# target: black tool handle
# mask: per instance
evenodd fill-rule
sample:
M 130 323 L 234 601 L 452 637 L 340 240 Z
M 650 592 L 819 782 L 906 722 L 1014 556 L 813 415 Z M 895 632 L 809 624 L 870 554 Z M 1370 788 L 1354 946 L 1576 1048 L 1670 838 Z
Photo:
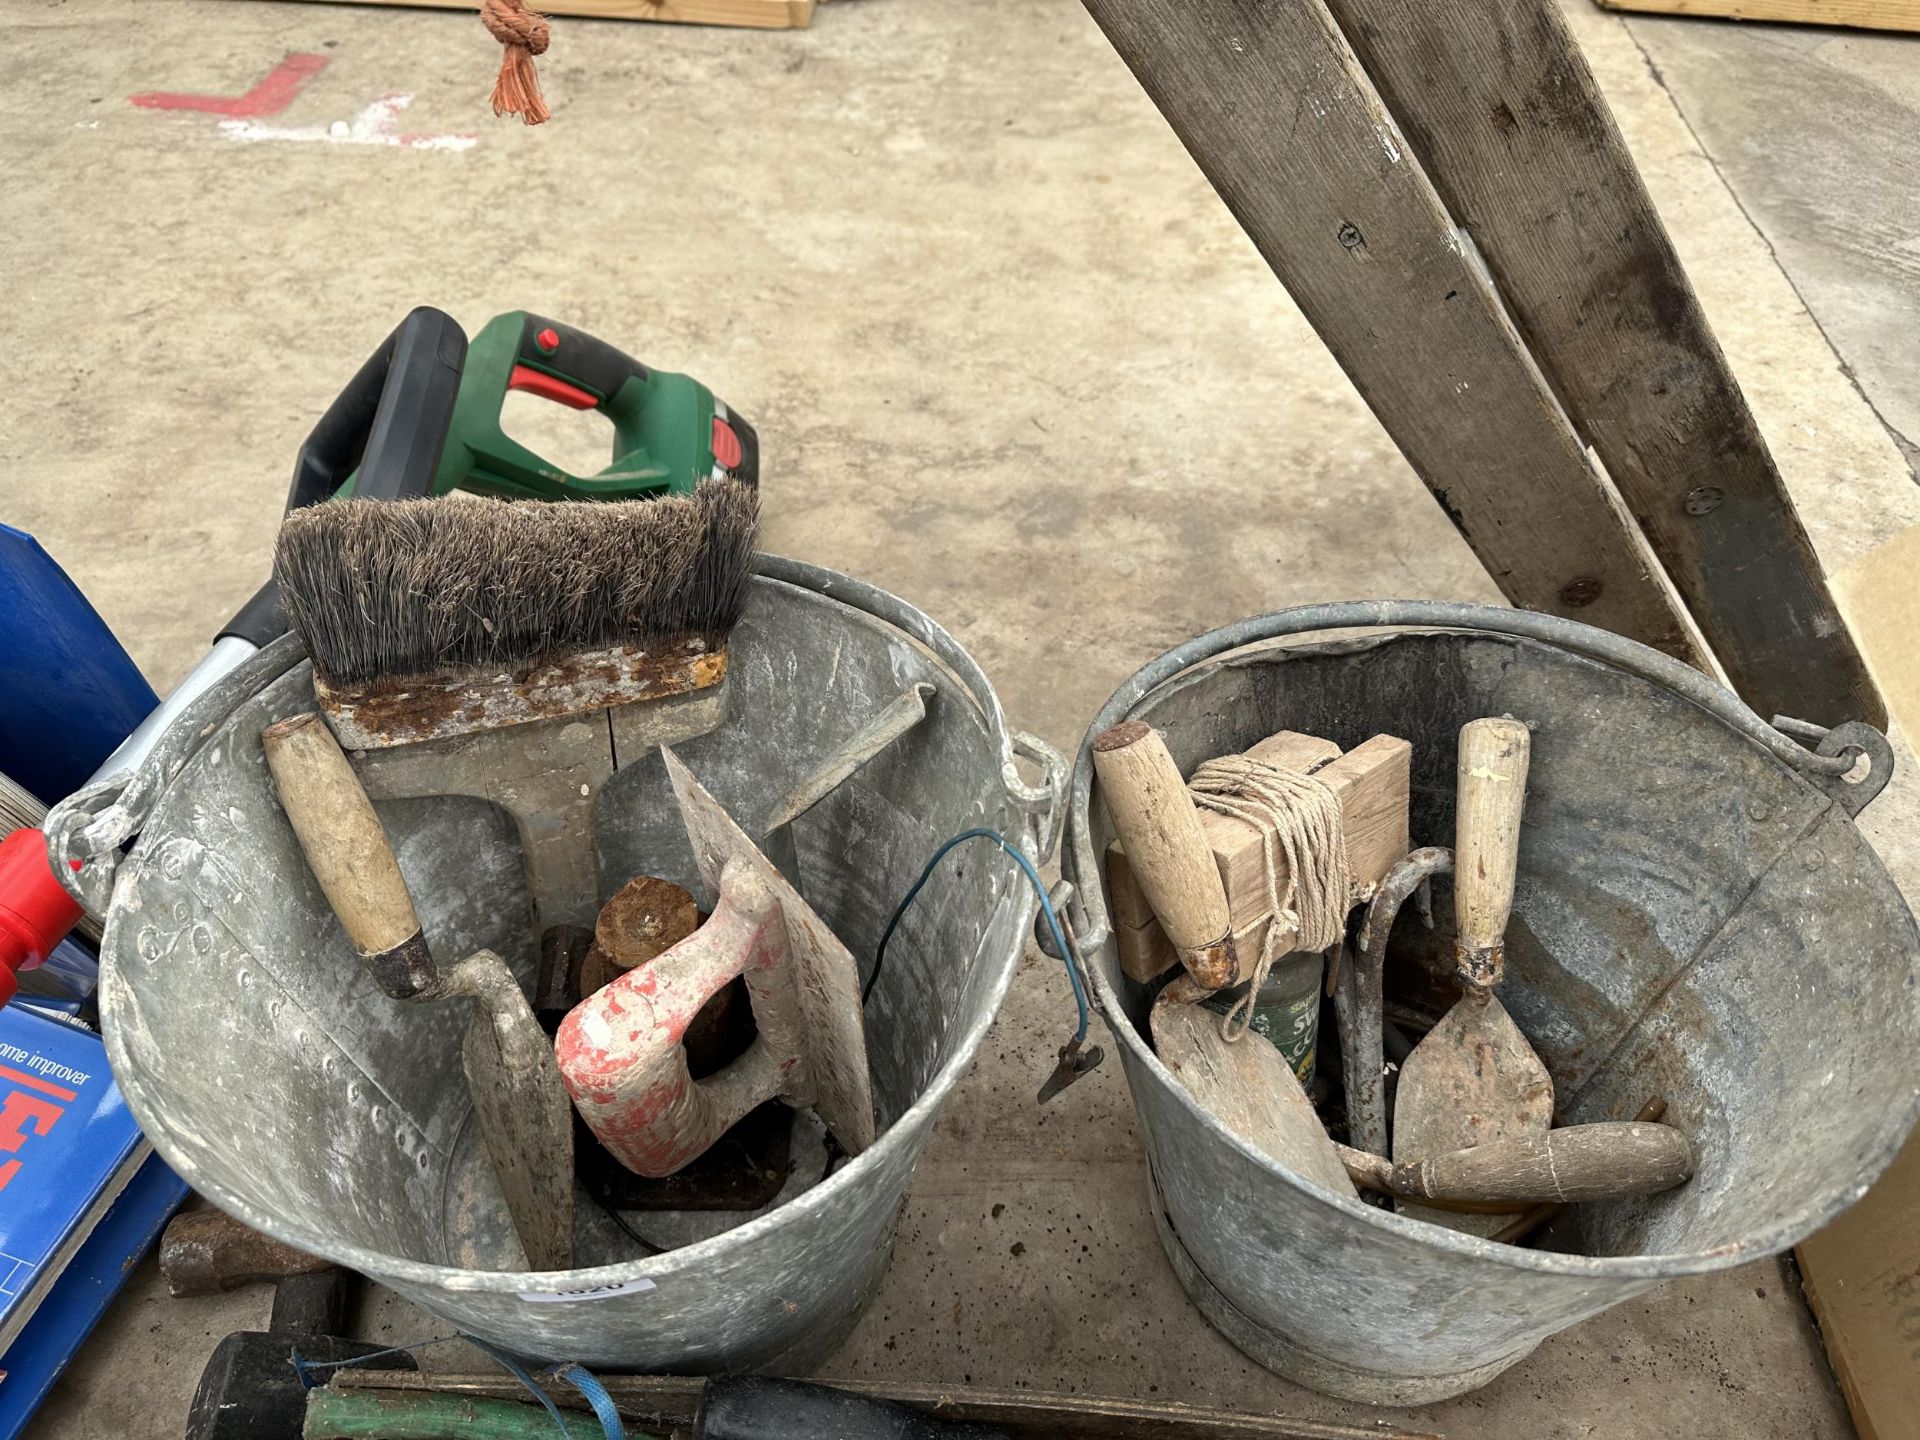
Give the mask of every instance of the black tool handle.
M 694 1425 L 694 1440 L 1009 1440 L 1008 1432 L 996 1427 L 935 1419 L 905 1405 L 804 1382 L 757 1377 L 715 1377 L 708 1382 Z
M 288 512 L 331 498 L 357 469 L 356 496 L 388 500 L 430 495 L 454 413 L 467 347 L 466 334 L 448 314 L 426 305 L 413 310 L 366 361 L 318 421 L 299 450 L 286 505 Z M 274 582 L 270 578 L 219 632 L 262 647 L 288 629 Z
M 613 399 L 630 379 L 647 379 L 648 371 L 642 363 L 594 335 L 564 323 L 529 313 L 524 316 L 518 354 L 519 362 L 554 375 L 591 394 L 600 405 Z

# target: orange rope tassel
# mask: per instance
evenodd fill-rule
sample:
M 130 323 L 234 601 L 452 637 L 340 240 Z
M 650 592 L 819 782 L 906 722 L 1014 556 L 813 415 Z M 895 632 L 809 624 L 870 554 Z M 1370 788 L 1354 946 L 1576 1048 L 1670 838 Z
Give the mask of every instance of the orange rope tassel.
M 480 16 L 488 31 L 505 47 L 491 102 L 495 116 L 519 114 L 527 125 L 538 125 L 551 117 L 541 93 L 533 59 L 548 49 L 550 34 L 547 19 L 526 9 L 524 0 L 482 0 Z

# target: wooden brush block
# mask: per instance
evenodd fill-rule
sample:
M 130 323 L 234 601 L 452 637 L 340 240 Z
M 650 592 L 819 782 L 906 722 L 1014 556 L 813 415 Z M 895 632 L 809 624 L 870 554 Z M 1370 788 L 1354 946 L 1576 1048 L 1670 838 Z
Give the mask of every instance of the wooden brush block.
M 1148 982 L 1180 964 L 1179 953 L 1158 921 L 1150 919 L 1145 925 L 1134 927 L 1116 927 L 1115 936 L 1121 967 L 1128 978 L 1140 983 Z
M 1154 911 L 1139 883 L 1121 843 L 1116 839 L 1107 848 L 1107 893 L 1109 913 L 1116 930 L 1137 928 L 1157 921 Z
M 1137 982 L 1147 982 L 1179 962 L 1178 953 L 1156 917 L 1142 889 L 1121 844 L 1115 840 L 1107 850 L 1107 886 L 1108 906 L 1123 973 Z
M 1409 850 L 1410 743 L 1392 736 L 1378 735 L 1310 772 L 1330 787 L 1342 804 L 1351 880 L 1363 890 L 1377 883 Z M 1233 930 L 1238 936 L 1270 915 L 1262 838 L 1258 826 L 1203 808 L 1202 829 L 1215 856 L 1227 892 Z M 1283 856 L 1278 881 L 1283 890 L 1288 879 Z M 1250 756 L 1281 764 L 1255 747 Z

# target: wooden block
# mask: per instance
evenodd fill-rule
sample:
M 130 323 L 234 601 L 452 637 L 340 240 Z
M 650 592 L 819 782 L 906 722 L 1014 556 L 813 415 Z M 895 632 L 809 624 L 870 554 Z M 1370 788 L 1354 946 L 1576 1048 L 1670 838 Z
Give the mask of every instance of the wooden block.
M 1797 1248 L 1803 1281 L 1831 1361 L 1862 1440 L 1911 1440 L 1920 1433 L 1920 1299 L 1920 1233 L 1913 1220 L 1920 1207 L 1920 1136 L 1918 1132 L 1861 1202 Z
M 1920 32 L 1920 0 L 1597 0 L 1603 8 L 1648 13 L 1718 17 L 1737 20 L 1758 20 Z
M 1138 983 L 1150 982 L 1178 962 L 1178 953 L 1157 919 L 1120 842 L 1114 840 L 1107 849 L 1107 901 L 1123 972 Z M 1282 768 L 1312 773 L 1327 767 L 1342 755 L 1338 744 L 1299 732 L 1281 731 L 1253 745 L 1244 755 Z M 1251 943 L 1258 944 L 1267 923 L 1264 914 L 1256 920 Z M 1235 939 L 1242 948 L 1250 942 L 1244 930 Z
M 1395 737 L 1380 735 L 1327 763 L 1315 773 L 1340 799 L 1347 832 L 1350 876 L 1363 890 L 1372 886 L 1409 850 L 1410 743 Z M 1261 831 L 1251 823 L 1203 809 L 1202 826 L 1227 890 L 1233 930 L 1238 934 L 1261 922 L 1270 913 Z M 1279 882 L 1283 890 L 1287 880 L 1283 858 Z
M 607 19 L 623 19 L 769 29 L 805 28 L 810 25 L 817 0 L 539 0 L 532 8 L 544 15 Z M 475 0 L 353 0 L 353 3 L 418 6 L 476 11 L 479 7 Z
M 1115 929 L 1133 929 L 1151 923 L 1157 923 L 1152 907 L 1141 888 L 1121 843 L 1117 840 L 1109 844 L 1107 852 L 1107 887 L 1108 909 Z
M 1150 919 L 1143 925 L 1131 927 L 1115 925 L 1115 936 L 1122 971 L 1131 979 L 1139 983 L 1151 981 L 1180 963 L 1178 952 L 1157 920 Z
M 1311 773 L 1319 770 L 1342 754 L 1340 746 L 1322 738 L 1288 730 L 1283 730 L 1259 742 L 1244 752 L 1245 758 L 1258 760 L 1282 769 Z

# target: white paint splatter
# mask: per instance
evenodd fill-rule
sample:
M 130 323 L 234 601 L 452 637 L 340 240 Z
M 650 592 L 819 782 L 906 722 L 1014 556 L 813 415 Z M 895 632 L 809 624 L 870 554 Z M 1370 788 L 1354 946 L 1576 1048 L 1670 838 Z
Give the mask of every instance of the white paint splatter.
M 474 148 L 479 136 L 471 134 L 400 132 L 397 122 L 400 113 L 410 105 L 414 95 L 406 92 L 389 92 L 371 103 L 350 122 L 337 120 L 323 126 L 280 126 L 253 120 L 222 120 L 219 130 L 235 142 L 250 143 L 277 141 L 304 143 L 316 142 L 458 152 Z
M 1401 158 L 1401 154 L 1390 132 L 1385 129 L 1377 129 L 1383 150 L 1390 163 L 1397 164 Z

